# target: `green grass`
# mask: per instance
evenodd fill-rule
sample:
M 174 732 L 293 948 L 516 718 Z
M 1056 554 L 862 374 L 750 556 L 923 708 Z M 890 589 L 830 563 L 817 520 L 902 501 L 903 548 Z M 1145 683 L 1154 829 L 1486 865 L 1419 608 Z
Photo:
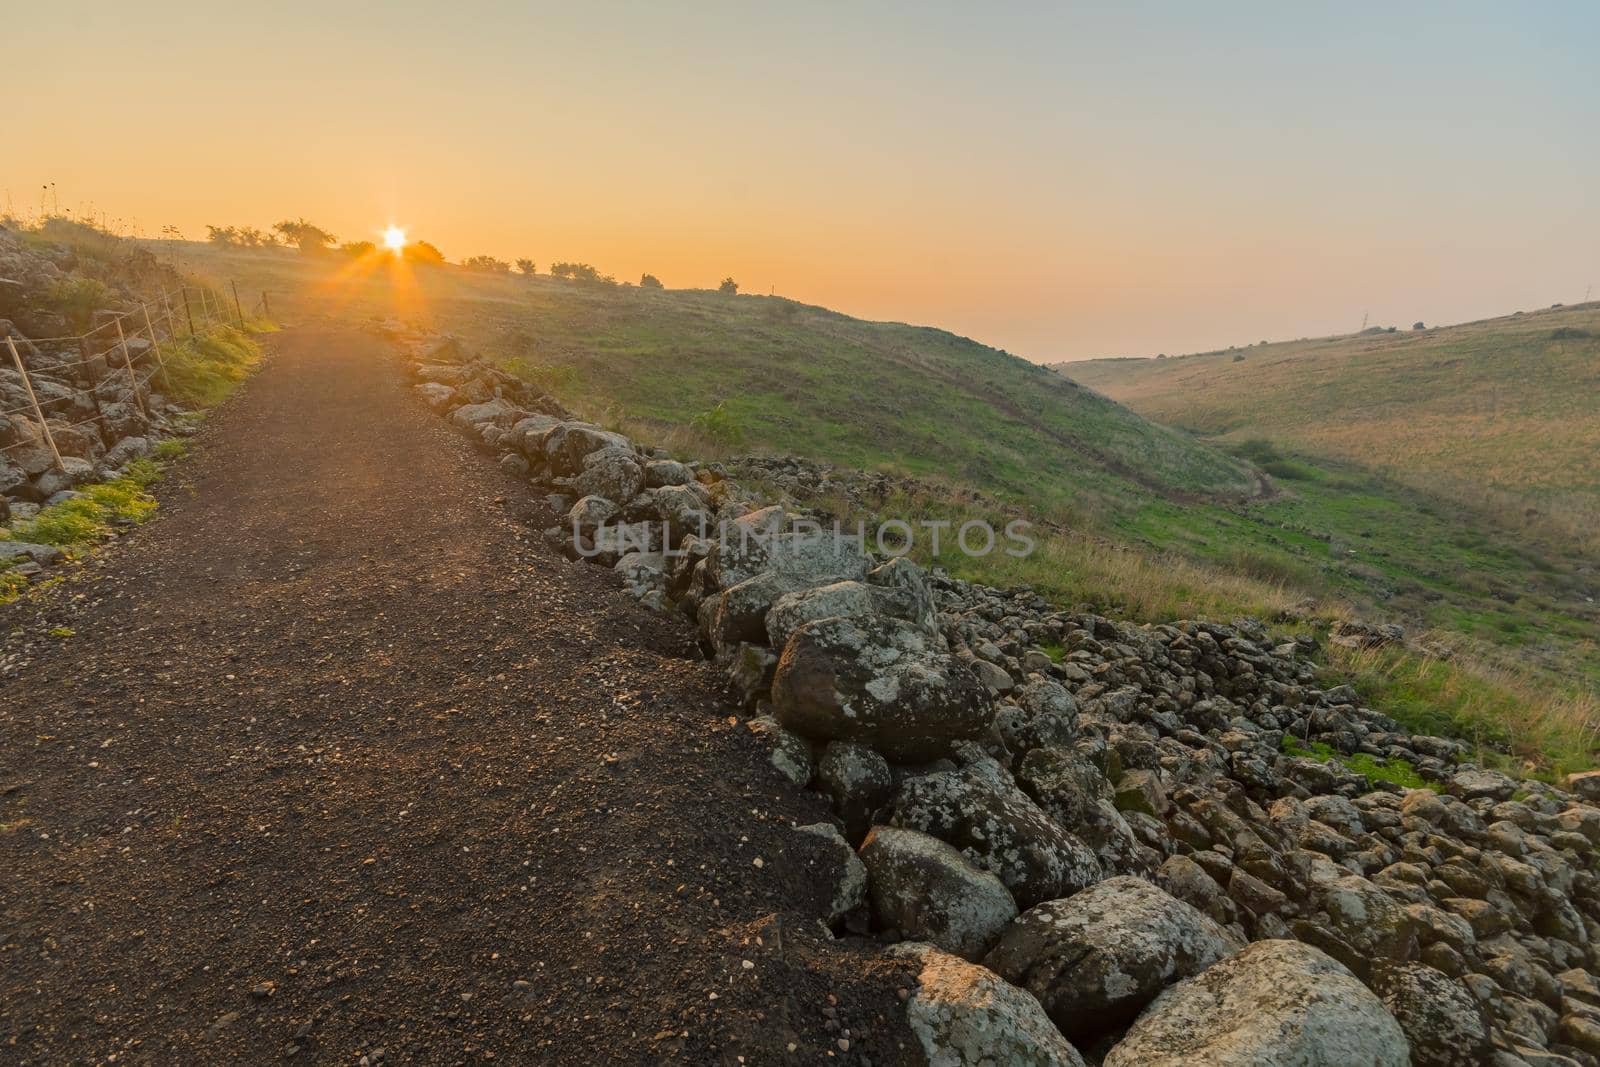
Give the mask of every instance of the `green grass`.
M 1382 760 L 1366 753 L 1341 754 L 1322 741 L 1306 743 L 1290 735 L 1285 735 L 1281 746 L 1284 753 L 1291 756 L 1311 759 L 1321 762 L 1336 762 L 1367 779 L 1369 788 L 1375 788 L 1378 782 L 1390 783 L 1408 789 L 1427 789 L 1438 791 L 1438 786 L 1423 779 L 1412 764 L 1402 759 Z
M 260 360 L 260 350 L 248 335 L 232 327 L 223 326 L 208 334 L 163 347 L 165 379 L 157 379 L 173 399 L 186 406 L 198 408 L 212 407 L 224 401 L 254 369 Z
M 116 527 L 142 523 L 154 514 L 158 502 L 146 491 L 160 475 L 160 466 L 147 458 L 128 463 L 126 476 L 113 481 L 83 486 L 79 491 L 85 495 L 42 509 L 34 518 L 13 525 L 10 529 L 10 539 L 67 548 L 74 548 L 93 544 L 109 536 Z

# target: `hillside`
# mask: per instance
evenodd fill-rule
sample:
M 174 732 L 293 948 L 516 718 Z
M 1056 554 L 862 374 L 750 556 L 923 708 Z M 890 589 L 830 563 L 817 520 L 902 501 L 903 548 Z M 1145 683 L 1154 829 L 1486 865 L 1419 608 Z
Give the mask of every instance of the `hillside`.
M 1562 735 L 1522 746 L 1568 764 L 1587 758 L 1587 708 L 1600 681 L 1600 625 L 1593 572 L 1581 557 L 1484 522 L 1478 510 L 1416 488 L 1395 475 L 1336 458 L 1281 455 L 1261 444 L 1230 456 L 1238 441 L 1207 442 L 1144 419 L 1089 390 L 992 348 L 935 329 L 863 321 L 779 298 L 587 284 L 538 276 L 483 276 L 451 267 L 410 271 L 325 257 L 162 244 L 160 252 L 220 279 L 237 279 L 248 304 L 266 290 L 275 313 L 295 321 L 353 314 L 446 330 L 589 418 L 699 458 L 778 452 L 889 475 L 875 507 L 910 520 L 1000 516 L 1019 508 L 1050 526 L 1040 551 L 1028 559 L 940 557 L 956 576 L 1000 584 L 1026 584 L 1057 599 L 1143 620 L 1295 614 L 1313 597 L 1319 626 L 1347 613 L 1400 621 L 1419 633 L 1419 647 L 1454 649 L 1448 668 L 1432 657 L 1360 663 L 1373 699 L 1408 705 L 1433 730 L 1441 717 L 1482 736 Z M 849 502 L 824 484 L 820 505 L 850 511 Z M 900 474 L 943 489 L 904 489 Z
M 1286 450 L 1358 464 L 1419 490 L 1462 503 L 1515 530 L 1594 550 L 1600 507 L 1600 421 L 1593 408 L 1600 385 L 1600 301 L 1446 327 L 1312 339 L 1173 358 L 1100 360 L 1056 365 L 1056 369 L 1157 421 L 1231 444 L 1260 437 Z

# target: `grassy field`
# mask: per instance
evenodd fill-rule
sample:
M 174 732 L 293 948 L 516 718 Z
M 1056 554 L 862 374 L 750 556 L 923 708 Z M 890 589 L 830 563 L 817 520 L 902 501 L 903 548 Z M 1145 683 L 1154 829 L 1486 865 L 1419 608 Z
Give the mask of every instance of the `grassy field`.
M 855 467 L 917 475 L 937 488 L 881 501 L 878 510 L 905 518 L 1029 515 L 1050 529 L 1032 558 L 940 559 L 960 575 L 997 584 L 1027 583 L 1058 600 L 1145 620 L 1248 614 L 1299 618 L 1324 631 L 1332 618 L 1357 614 L 1404 621 L 1438 649 L 1438 654 L 1396 653 L 1382 660 L 1347 657 L 1339 664 L 1373 700 L 1419 730 L 1436 728 L 1504 747 L 1544 774 L 1594 763 L 1600 625 L 1589 564 L 1560 537 L 1537 543 L 1516 527 L 1486 522 L 1479 508 L 1408 477 L 1328 453 L 1311 453 L 1235 427 L 1209 441 L 1163 427 L 1014 356 L 935 329 L 858 320 L 778 298 L 595 285 L 541 277 L 474 275 L 454 268 L 398 272 L 326 258 L 181 246 L 184 265 L 238 281 L 249 303 L 265 290 L 280 318 L 325 314 L 390 319 L 447 330 L 560 396 L 574 411 L 689 455 L 705 457 L 751 451 L 793 453 Z
M 1594 408 L 1600 392 L 1600 301 L 1453 326 L 1305 340 L 1172 358 L 1087 361 L 1060 365 L 1056 369 L 1152 418 L 1220 442 L 1262 438 L 1287 449 L 1357 464 L 1419 491 L 1466 505 L 1515 533 L 1594 553 L 1600 546 L 1600 424 Z

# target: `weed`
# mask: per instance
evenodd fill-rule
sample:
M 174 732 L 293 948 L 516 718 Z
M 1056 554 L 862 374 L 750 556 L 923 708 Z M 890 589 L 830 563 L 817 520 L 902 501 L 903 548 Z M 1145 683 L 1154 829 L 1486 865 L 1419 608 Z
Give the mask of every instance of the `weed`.
M 1352 771 L 1365 777 L 1370 788 L 1383 781 L 1408 789 L 1427 789 L 1438 791 L 1438 786 L 1421 778 L 1412 764 L 1402 759 L 1382 760 L 1365 753 L 1341 754 L 1324 742 L 1303 742 L 1291 735 L 1285 735 L 1281 745 L 1282 751 L 1290 756 L 1315 760 L 1319 762 L 1337 762 Z

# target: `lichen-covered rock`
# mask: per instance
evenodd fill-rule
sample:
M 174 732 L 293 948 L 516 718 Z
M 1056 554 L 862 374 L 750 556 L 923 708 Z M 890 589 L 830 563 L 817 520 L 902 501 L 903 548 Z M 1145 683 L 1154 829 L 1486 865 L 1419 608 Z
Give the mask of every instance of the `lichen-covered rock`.
M 1474 1067 L 1487 1061 L 1491 1053 L 1488 1026 L 1481 1006 L 1461 983 L 1428 966 L 1413 963 L 1393 964 L 1383 963 L 1375 966 L 1369 984 L 1398 1022 L 1410 1045 L 1413 1067 Z
M 863 743 L 850 741 L 834 741 L 827 745 L 818 764 L 817 783 L 820 790 L 828 795 L 835 811 L 844 823 L 846 837 L 859 841 L 874 822 L 873 816 L 893 796 L 894 782 L 888 763 L 880 753 Z
M 906 942 L 891 948 L 891 954 L 916 958 L 922 966 L 917 976 L 918 987 L 906 1003 L 907 1023 L 918 1040 L 930 1067 L 1083 1067 L 1084 1062 L 1075 1048 L 1054 1028 L 1035 998 L 1000 979 L 993 972 L 921 942 Z
M 500 398 L 494 398 L 481 403 L 463 405 L 451 413 L 450 418 L 451 422 L 461 429 L 468 430 L 487 424 L 506 429 L 527 413 L 510 402 Z
M 783 650 L 773 682 L 772 697 L 778 719 L 797 733 L 820 740 L 851 739 L 866 740 L 896 762 L 923 762 L 948 754 L 954 744 L 982 736 L 993 716 L 993 704 L 971 673 L 950 658 L 924 630 L 902 620 L 873 616 L 862 618 L 830 618 L 807 623 L 794 632 Z
M 832 887 L 829 908 L 828 921 L 833 924 L 864 903 L 867 884 L 867 871 L 860 858 L 832 823 L 818 823 L 794 827 L 796 831 L 824 842 L 823 854 L 819 859 L 819 873 Z
M 869 875 L 868 890 L 874 921 L 879 928 L 897 931 L 905 938 L 926 941 L 968 960 L 979 960 L 1017 913 L 1016 904 L 1002 882 L 992 874 L 974 867 L 959 851 L 939 839 L 916 831 L 880 826 L 872 828 L 859 851 Z
M 631 448 L 608 447 L 586 454 L 582 460 L 582 468 L 572 481 L 573 490 L 580 495 L 598 495 L 614 501 L 630 501 L 643 489 L 644 475 Z
M 694 471 L 687 465 L 679 461 L 668 459 L 654 459 L 645 464 L 646 486 L 652 488 L 682 486 L 695 482 Z
M 1103 1061 L 1103 1067 L 1364 1067 L 1406 1067 L 1410 1062 L 1408 1043 L 1400 1027 L 1381 1002 L 1342 965 L 1315 948 L 1295 941 L 1262 940 L 1167 990 L 1153 1001 Z
M 766 746 L 770 764 L 795 785 L 804 786 L 809 783 L 814 773 L 815 761 L 810 745 L 805 739 L 786 730 L 774 719 L 768 716 L 761 716 L 749 720 L 746 725 L 753 735 Z
M 1242 947 L 1238 941 L 1210 918 L 1143 879 L 1121 875 L 1099 883 L 1071 897 L 1049 901 L 1028 910 L 1009 926 L 984 962 L 993 971 L 1036 996 L 1064 1034 L 1076 1041 L 1088 1039 L 1131 1021 L 1140 1010 L 1172 982 L 1194 975 Z
M 544 433 L 539 449 L 555 475 L 562 476 L 577 475 L 583 468 L 583 461 L 586 456 L 607 448 L 632 449 L 632 443 L 622 434 L 604 430 L 591 424 L 574 421 L 559 422 Z
M 1088 847 L 1050 819 L 1027 795 L 1004 779 L 975 768 L 932 774 L 908 780 L 896 796 L 892 824 L 932 834 L 962 850 L 979 866 L 996 873 L 1022 907 L 1073 894 L 1096 881 L 1102 873 L 1098 859 Z
M 451 386 L 437 382 L 426 382 L 413 387 L 414 391 L 427 406 L 438 412 L 445 411 L 455 398 L 455 391 Z

